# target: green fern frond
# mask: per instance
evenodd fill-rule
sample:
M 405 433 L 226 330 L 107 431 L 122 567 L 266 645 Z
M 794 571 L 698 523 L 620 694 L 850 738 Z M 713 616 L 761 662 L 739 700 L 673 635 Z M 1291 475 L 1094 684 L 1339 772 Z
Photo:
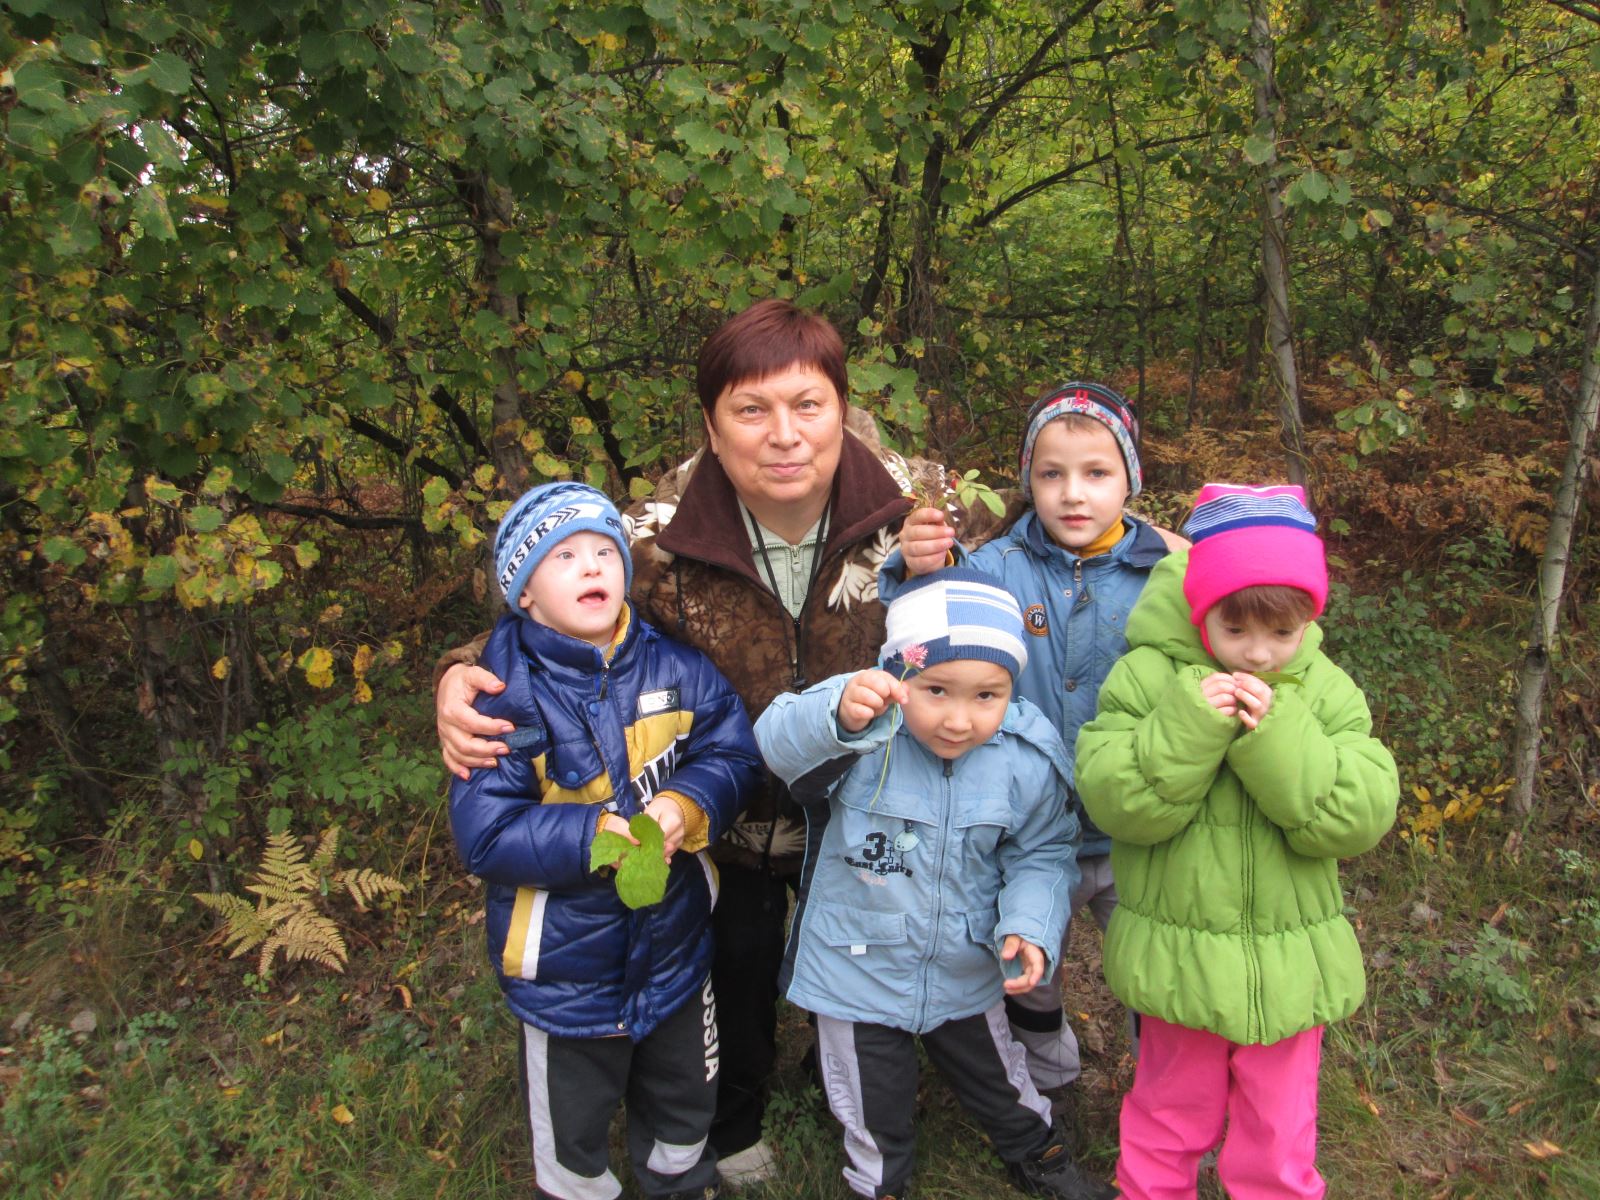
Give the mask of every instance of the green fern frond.
M 273 922 L 267 918 L 263 910 L 234 895 L 224 894 L 196 893 L 195 898 L 218 913 L 223 918 L 224 924 L 218 935 L 223 946 L 231 948 L 230 957 L 238 957 L 259 943 L 271 933 Z
M 287 893 L 303 893 L 318 890 L 318 879 L 306 861 L 304 851 L 298 839 L 287 831 L 269 834 L 267 849 L 256 874 L 260 887 L 271 887 Z
M 264 901 L 291 902 L 307 900 L 309 888 L 301 886 L 289 886 L 279 881 L 264 881 L 257 883 L 247 884 L 245 890 L 262 897 Z
M 323 834 L 309 864 L 310 871 L 319 877 L 327 873 L 334 862 L 340 835 L 340 826 L 330 826 Z
M 345 888 L 361 911 L 365 911 L 379 895 L 405 891 L 405 885 L 397 879 L 367 868 L 341 871 L 334 876 L 333 884 Z

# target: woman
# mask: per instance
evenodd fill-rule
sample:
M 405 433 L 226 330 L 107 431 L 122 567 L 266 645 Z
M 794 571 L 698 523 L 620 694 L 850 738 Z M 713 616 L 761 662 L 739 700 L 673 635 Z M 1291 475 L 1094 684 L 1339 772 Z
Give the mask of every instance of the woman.
M 877 568 L 897 544 L 912 492 L 942 499 L 964 542 L 975 544 L 1001 527 L 985 507 L 960 512 L 939 465 L 902 457 L 879 446 L 871 416 L 849 410 L 844 346 L 832 324 L 783 300 L 765 300 L 727 321 L 706 340 L 698 360 L 697 384 L 707 436 L 707 447 L 661 479 L 653 495 L 627 512 L 635 573 L 630 599 L 646 621 L 705 652 L 736 688 L 754 720 L 777 695 L 874 661 L 884 637 L 884 615 L 877 597 Z M 805 843 L 805 827 L 782 785 L 771 777 L 736 825 L 713 849 L 722 885 L 713 917 L 717 951 L 712 973 L 721 1043 L 718 1115 L 711 1134 L 724 1181 L 736 1185 L 770 1178 L 776 1164 L 761 1136 L 767 1085 L 776 1051 L 776 1005 L 789 893 L 798 879 Z M 471 707 L 478 690 L 500 691 L 500 681 L 474 665 L 478 644 L 450 654 L 435 696 L 444 762 L 458 775 L 493 764 L 506 747 L 490 740 L 510 728 L 481 716 Z

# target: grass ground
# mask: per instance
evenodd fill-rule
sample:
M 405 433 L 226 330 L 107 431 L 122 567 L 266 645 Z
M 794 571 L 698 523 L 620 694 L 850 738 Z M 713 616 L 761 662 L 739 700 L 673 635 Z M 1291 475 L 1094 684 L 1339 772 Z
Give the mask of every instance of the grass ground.
M 347 978 L 300 966 L 261 992 L 240 985 L 238 964 L 162 930 L 110 890 L 76 926 L 7 937 L 0 955 L 0 1193 L 23 1198 L 178 1197 L 508 1197 L 529 1195 L 527 1156 L 516 1106 L 515 1037 L 485 966 L 470 903 L 445 916 L 397 914 L 382 936 L 355 950 Z M 1588 806 L 1513 863 L 1498 852 L 1503 830 L 1491 819 L 1442 854 L 1424 854 L 1394 838 L 1347 872 L 1348 889 L 1370 962 L 1371 994 L 1363 1010 L 1329 1035 L 1323 1076 L 1321 1161 L 1333 1196 L 1590 1198 L 1600 1194 L 1600 922 L 1594 903 L 1600 813 Z M 768 1135 L 782 1159 L 782 1182 L 751 1192 L 753 1200 L 844 1200 L 835 1126 L 798 1064 L 808 1035 L 801 1015 L 787 1009 Z M 1108 1174 L 1114 1162 L 1117 1103 L 1132 1074 L 1122 1013 L 1101 985 L 1082 985 L 1069 998 L 1087 1053 L 1081 1105 L 1087 1164 Z M 1011 1197 L 998 1162 L 935 1075 L 924 1073 L 919 1194 L 925 1200 Z M 1097 979 L 1099 938 L 1092 928 L 1076 940 L 1071 962 L 1077 979 Z M 465 882 L 445 885 L 429 910 L 442 913 Z M 1556 849 L 1574 835 L 1590 852 Z

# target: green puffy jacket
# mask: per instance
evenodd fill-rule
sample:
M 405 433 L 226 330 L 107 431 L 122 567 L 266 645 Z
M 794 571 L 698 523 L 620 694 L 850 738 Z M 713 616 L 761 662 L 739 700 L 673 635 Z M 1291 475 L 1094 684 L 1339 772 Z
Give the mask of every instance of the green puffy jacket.
M 1128 622 L 1129 651 L 1114 668 L 1100 691 L 1097 715 L 1081 732 L 1076 745 L 1077 785 L 1092 819 L 1113 839 L 1112 864 L 1120 902 L 1109 927 L 1103 965 L 1111 990 L 1131 1009 L 1188 1027 L 1209 1030 L 1237 1044 L 1266 1044 L 1351 1014 L 1366 992 L 1361 950 L 1344 911 L 1336 859 L 1369 850 L 1391 826 L 1397 809 L 1398 777 L 1392 754 L 1372 736 L 1368 705 L 1353 681 L 1320 650 L 1322 631 L 1313 622 L 1287 671 L 1301 682 L 1277 685 L 1272 706 L 1254 732 L 1206 703 L 1199 682 L 1220 667 L 1203 647 L 1181 591 L 1188 554 L 1182 551 L 1159 562 Z

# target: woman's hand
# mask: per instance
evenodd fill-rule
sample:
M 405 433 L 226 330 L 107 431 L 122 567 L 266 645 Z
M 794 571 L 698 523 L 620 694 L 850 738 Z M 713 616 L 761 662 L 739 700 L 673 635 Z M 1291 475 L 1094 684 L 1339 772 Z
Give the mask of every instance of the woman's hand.
M 448 668 L 441 678 L 436 691 L 436 725 L 444 763 L 449 771 L 458 778 L 467 779 L 472 769 L 496 767 L 499 757 L 510 752 L 505 743 L 486 739 L 512 732 L 516 727 L 507 720 L 483 716 L 473 708 L 473 701 L 480 692 L 497 694 L 504 690 L 504 683 L 484 668 L 458 662 Z
M 871 669 L 857 673 L 847 682 L 841 694 L 837 711 L 837 719 L 841 728 L 851 734 L 860 733 L 878 716 L 885 712 L 891 703 L 904 703 L 910 694 L 906 685 L 887 672 L 880 669 Z
M 915 509 L 906 518 L 900 534 L 900 547 L 904 558 L 907 576 L 916 576 L 930 573 L 946 565 L 948 555 L 957 539 L 942 510 L 930 507 Z
M 1020 954 L 1023 964 L 1022 974 L 1004 980 L 1004 989 L 1007 994 L 1017 994 L 1029 991 L 1036 987 L 1043 977 L 1045 958 L 1042 949 L 1011 933 L 1004 940 L 1000 955 L 1003 960 L 1010 961 Z

